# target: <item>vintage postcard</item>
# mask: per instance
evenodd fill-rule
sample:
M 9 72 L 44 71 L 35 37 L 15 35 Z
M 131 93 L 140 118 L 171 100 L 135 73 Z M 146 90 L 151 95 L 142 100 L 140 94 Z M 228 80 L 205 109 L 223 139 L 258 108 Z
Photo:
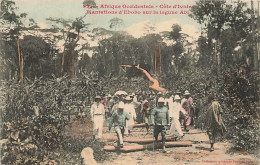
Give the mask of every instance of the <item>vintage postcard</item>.
M 133 165 L 137 164 L 146 165 L 154 164 L 163 165 L 182 164 L 199 165 L 203 164 L 212 165 L 259 164 L 260 124 L 260 78 L 260 38 L 259 0 L 1 0 L 0 21 L 0 83 L 1 165 L 30 165 L 34 164 L 45 165 L 55 164 L 68 165 Z

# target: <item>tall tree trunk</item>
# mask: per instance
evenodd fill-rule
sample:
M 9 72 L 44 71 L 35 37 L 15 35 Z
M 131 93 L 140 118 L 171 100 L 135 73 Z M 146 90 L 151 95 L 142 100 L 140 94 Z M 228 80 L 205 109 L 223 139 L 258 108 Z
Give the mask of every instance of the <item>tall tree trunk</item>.
M 19 75 L 19 81 L 18 81 L 21 85 L 23 82 L 23 74 L 24 62 L 23 55 L 20 49 L 20 41 L 18 36 L 17 38 L 17 42 L 18 56 L 18 60 L 19 68 L 18 66 L 19 72 L 18 71 Z
M 253 61 L 254 67 L 257 71 L 258 69 L 258 52 L 259 54 L 258 49 L 258 40 L 257 40 L 257 43 L 255 43 L 253 42 L 252 44 L 254 52 Z M 251 10 L 252 14 L 251 12 L 252 22 L 252 29 L 253 37 L 257 34 L 256 32 L 260 29 L 258 29 L 259 27 L 257 26 L 257 30 L 256 30 L 254 25 L 255 23 L 255 17 L 253 0 L 251 0 Z M 257 24 L 258 26 L 259 10 L 259 0 L 258 2 L 258 11 Z M 258 37 L 259 36 L 255 36 L 257 37 L 256 39 L 258 39 Z
M 260 72 L 260 63 L 259 65 L 260 61 L 260 19 L 259 14 L 260 10 L 259 6 L 260 2 L 258 0 L 258 10 L 257 14 L 258 12 L 257 17 L 257 35 L 258 33 L 257 40 L 257 52 L 256 56 L 257 56 L 258 71 Z
M 61 68 L 61 74 L 63 75 L 67 74 L 69 77 L 70 78 L 74 78 L 75 76 L 75 65 L 74 67 L 75 60 L 73 52 L 74 53 L 73 49 L 74 51 L 74 45 L 73 47 L 72 43 L 68 43 L 63 53 L 62 65 Z
M 64 45 L 64 50 L 62 56 L 61 69 L 60 73 L 61 71 L 61 75 L 63 75 L 64 69 L 64 65 L 65 55 L 65 51 L 66 49 Z
M 70 78 L 74 78 L 75 76 L 75 61 L 73 51 L 74 47 L 71 43 L 70 45 L 69 50 L 69 57 L 70 61 L 68 62 L 70 62 L 69 69 L 70 75 L 69 73 Z

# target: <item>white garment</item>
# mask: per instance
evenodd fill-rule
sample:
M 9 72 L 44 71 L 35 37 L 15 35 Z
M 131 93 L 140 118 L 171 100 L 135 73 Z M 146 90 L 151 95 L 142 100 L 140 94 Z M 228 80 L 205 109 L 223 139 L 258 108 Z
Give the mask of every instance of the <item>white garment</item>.
M 132 104 L 133 104 L 135 109 L 139 107 L 141 104 L 142 103 L 138 102 L 136 96 L 134 96 Z
M 103 128 L 104 118 L 105 110 L 103 104 L 99 103 L 98 105 L 96 102 L 92 104 L 91 109 L 91 115 L 93 123 L 93 133 L 95 137 L 95 139 L 100 138 L 100 139 L 102 138 L 102 134 Z
M 171 112 L 169 108 L 169 117 L 172 118 L 171 126 L 170 130 L 170 134 L 172 134 L 181 137 L 179 136 L 183 136 L 183 134 L 179 120 L 179 113 L 182 112 L 184 114 L 186 114 L 186 111 L 184 110 L 179 102 L 173 102 L 173 105 L 171 110 Z
M 93 118 L 91 118 L 93 122 L 93 119 L 94 115 L 104 115 L 105 113 L 104 105 L 100 103 L 98 105 L 96 101 L 95 103 L 92 104 L 91 109 L 91 117 Z
M 179 120 L 175 119 L 177 118 L 172 118 L 170 132 L 169 133 L 178 137 L 184 136 L 183 135 L 183 134 Z
M 169 117 L 170 117 L 174 118 L 179 119 L 179 114 L 181 111 L 184 115 L 185 114 L 187 113 L 179 102 L 173 102 L 171 108 L 169 108 Z
M 128 134 L 128 130 L 132 130 L 134 125 L 134 120 L 136 120 L 136 114 L 134 104 L 130 103 L 131 104 L 125 104 L 124 109 L 128 114 L 129 114 L 130 118 L 129 120 L 126 120 L 126 125 L 125 132 L 126 136 Z
M 171 114 L 173 111 L 173 99 L 171 97 L 167 99 L 165 99 L 168 105 L 168 108 L 169 116 L 171 116 Z
M 138 102 L 137 97 L 135 95 L 133 98 L 133 102 Z

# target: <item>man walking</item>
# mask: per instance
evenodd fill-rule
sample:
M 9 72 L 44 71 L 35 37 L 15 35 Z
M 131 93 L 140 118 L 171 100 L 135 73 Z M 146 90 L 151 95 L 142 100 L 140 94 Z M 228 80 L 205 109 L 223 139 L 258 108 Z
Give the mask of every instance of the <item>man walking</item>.
M 119 100 L 119 97 L 115 95 L 113 98 L 113 104 L 111 110 L 111 115 L 114 114 L 112 113 L 118 109 Z
M 162 139 L 163 148 L 163 152 L 165 152 L 165 140 L 166 130 L 166 126 L 169 126 L 170 121 L 168 112 L 168 108 L 165 106 L 165 102 L 164 98 L 160 97 L 158 100 L 158 106 L 153 109 L 151 115 L 151 125 L 154 125 L 154 137 L 156 142 L 158 139 L 158 134 L 161 133 Z
M 210 150 L 211 152 L 214 151 L 214 145 L 216 137 L 220 135 L 223 136 L 223 134 L 226 130 L 226 128 L 222 120 L 221 114 L 222 116 L 223 111 L 219 103 L 219 102 L 214 100 L 214 95 L 212 94 L 211 93 L 208 97 L 208 102 L 206 115 L 205 120 L 205 127 L 207 131 L 207 135 L 208 134 L 211 146 Z
M 170 134 L 176 135 L 178 137 L 183 137 L 184 134 L 183 134 L 179 120 L 180 112 L 184 115 L 187 115 L 186 111 L 183 109 L 180 103 L 181 99 L 178 94 L 174 96 L 174 101 L 171 109 L 169 109 L 169 115 L 172 120 L 171 119 L 171 123 Z
M 131 131 L 133 128 L 136 118 L 136 114 L 135 110 L 134 105 L 132 102 L 132 98 L 131 100 L 130 96 L 127 96 L 125 99 L 125 103 L 124 108 L 125 112 L 129 114 L 130 118 L 127 122 L 126 120 L 126 130 L 125 130 L 126 132 L 125 133 L 127 137 L 131 132 Z
M 101 102 L 101 98 L 100 96 L 96 96 L 95 98 L 95 102 L 92 104 L 91 109 L 91 116 L 93 124 L 93 133 L 94 139 L 100 139 L 102 138 L 103 128 L 104 119 L 105 111 L 104 106 Z
M 151 116 L 150 118 L 151 114 L 151 107 L 149 105 L 147 100 L 144 100 L 142 103 L 142 108 L 141 112 L 143 113 L 143 116 L 146 127 L 147 132 L 149 131 L 149 127 L 151 122 Z
M 190 94 L 188 90 L 186 90 L 184 94 L 186 100 L 184 101 L 182 105 L 185 110 L 187 113 L 188 114 L 185 118 L 184 124 L 183 124 L 184 126 L 184 130 L 188 132 L 190 130 L 186 127 L 192 125 L 194 124 L 194 118 L 193 120 L 195 108 L 193 104 L 193 100 L 190 96 Z
M 124 110 L 124 103 L 122 102 L 121 101 L 118 105 L 118 109 L 115 111 L 113 113 L 109 121 L 109 125 L 108 126 L 110 131 L 112 127 L 113 124 L 114 126 L 114 128 L 117 135 L 118 141 L 118 146 L 120 146 L 120 148 L 123 148 L 123 139 L 126 125 L 124 124 L 127 122 L 125 121 L 130 119 L 130 117 Z

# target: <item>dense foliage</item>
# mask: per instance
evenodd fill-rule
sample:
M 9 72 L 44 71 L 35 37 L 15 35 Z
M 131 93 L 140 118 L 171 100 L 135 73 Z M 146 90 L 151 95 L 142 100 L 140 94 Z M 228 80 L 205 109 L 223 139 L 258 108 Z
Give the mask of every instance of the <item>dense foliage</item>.
M 258 78 L 256 80 L 257 72 L 252 71 L 247 67 L 240 67 L 230 72 L 226 72 L 224 79 L 225 81 L 225 85 L 224 87 L 226 95 L 230 97 L 226 100 L 227 112 L 228 114 L 226 118 L 226 121 L 230 129 L 229 135 L 235 145 L 233 146 L 238 149 L 244 149 L 248 150 L 257 149 L 260 143 L 260 136 L 259 138 L 260 130 L 260 125 L 259 127 L 260 118 L 259 113 L 257 109 L 256 104 L 259 99 L 259 85 L 260 83 Z
M 54 25 L 48 29 L 39 29 L 33 19 L 29 19 L 29 25 L 23 25 L 28 14 L 19 12 L 12 0 L 1 0 L 0 20 L 3 25 L 1 29 L 0 77 L 3 81 L 0 90 L 1 98 L 5 101 L 1 104 L 1 137 L 3 146 L 1 151 L 3 164 L 38 164 L 42 163 L 49 164 L 53 161 L 59 163 L 60 156 L 52 153 L 56 149 L 65 150 L 67 154 L 79 153 L 83 146 L 93 146 L 95 151 L 95 158 L 103 159 L 101 149 L 103 144 L 73 139 L 64 135 L 64 128 L 70 120 L 71 114 L 81 111 L 88 113 L 87 105 L 91 103 L 95 95 L 112 94 L 118 90 L 124 90 L 129 93 L 144 94 L 157 93 L 148 88 L 149 82 L 142 72 L 134 68 L 127 68 L 119 66 L 126 64 L 135 65 L 139 64 L 159 80 L 161 86 L 171 92 L 189 90 L 194 100 L 196 108 L 197 127 L 203 127 L 203 121 L 199 119 L 205 111 L 206 100 L 209 93 L 213 93 L 223 106 L 224 112 L 223 118 L 228 130 L 226 138 L 232 141 L 235 148 L 248 150 L 255 149 L 259 146 L 259 123 L 260 118 L 258 109 L 259 103 L 259 60 L 256 55 L 260 54 L 256 48 L 257 38 L 257 19 L 253 10 L 248 7 L 246 3 L 239 1 L 235 3 L 228 3 L 224 0 L 216 1 L 198 0 L 196 4 L 190 13 L 190 17 L 201 24 L 201 35 L 195 43 L 191 43 L 188 39 L 188 35 L 182 33 L 182 26 L 174 24 L 169 32 L 155 33 L 152 26 L 146 26 L 147 34 L 138 38 L 117 30 L 125 22 L 117 18 L 110 20 L 110 30 L 97 27 L 90 32 L 83 16 L 70 21 L 62 18 L 47 18 Z M 160 47 L 162 56 L 161 63 L 162 72 L 159 76 L 153 74 L 153 57 L 157 47 Z M 91 47 L 85 37 L 89 37 L 98 44 Z M 90 4 L 95 5 L 95 1 L 84 1 L 84 5 Z M 63 43 L 62 48 L 58 47 L 57 43 Z M 80 38 L 83 43 L 79 44 Z M 88 53 L 92 52 L 92 56 Z
M 42 161 L 44 161 L 44 157 L 48 151 L 60 148 L 64 142 L 64 128 L 69 121 L 72 113 L 83 111 L 88 114 L 87 104 L 88 106 L 93 98 L 91 97 L 97 94 L 101 88 L 98 82 L 93 81 L 89 81 L 89 79 L 70 80 L 65 77 L 60 78 L 54 78 L 50 80 L 43 80 L 37 79 L 27 82 L 23 85 L 13 84 L 5 84 L 3 91 L 5 100 L 5 104 L 1 111 L 2 115 L 1 117 L 2 125 L 2 139 L 6 139 L 3 148 L 3 157 L 2 162 L 6 164 L 37 164 Z

